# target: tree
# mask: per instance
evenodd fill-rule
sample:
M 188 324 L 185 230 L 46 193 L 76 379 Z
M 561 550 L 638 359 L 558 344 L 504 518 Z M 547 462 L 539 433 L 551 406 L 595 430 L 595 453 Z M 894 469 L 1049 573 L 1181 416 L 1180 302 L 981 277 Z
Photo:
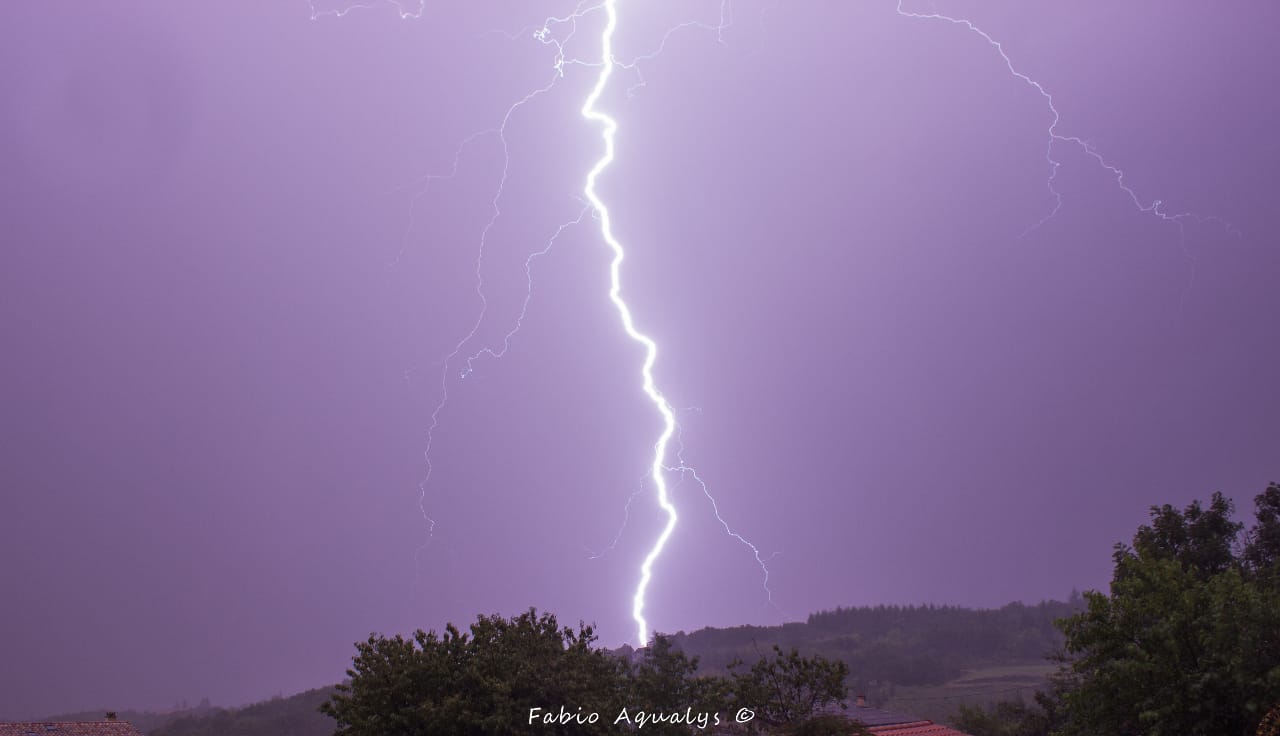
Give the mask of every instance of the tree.
M 1257 522 L 1249 534 L 1243 555 L 1246 563 L 1255 574 L 1264 575 L 1280 578 L 1280 571 L 1276 568 L 1280 560 L 1280 484 L 1270 483 L 1265 492 L 1255 497 L 1255 514 Z
M 1277 705 L 1264 716 L 1256 732 L 1255 736 L 1280 736 L 1280 705 Z
M 530 610 L 509 620 L 496 615 L 479 617 L 466 634 L 449 624 L 443 633 L 416 631 L 412 638 L 373 636 L 358 645 L 349 678 L 320 710 L 337 721 L 337 736 L 416 736 L 537 733 L 578 734 L 622 733 L 621 726 L 614 726 L 612 715 L 620 711 L 627 688 L 627 663 L 592 645 L 596 638 L 593 629 L 580 623 L 578 630 L 559 626 L 554 616 Z M 556 718 L 549 728 L 543 717 Z M 595 720 L 586 720 L 591 713 L 599 714 Z
M 1237 563 L 1232 549 L 1243 524 L 1231 521 L 1234 505 L 1220 493 L 1214 492 L 1208 509 L 1202 508 L 1198 500 L 1192 502 L 1185 510 L 1180 512 L 1171 505 L 1151 508 L 1152 524 L 1140 527 L 1134 538 L 1134 552 L 1148 559 L 1160 558 L 1176 560 L 1184 570 L 1190 571 L 1203 580 L 1225 571 Z
M 1117 544 L 1113 556 L 1115 567 L 1109 595 L 1094 591 L 1086 592 L 1087 609 L 1062 621 L 1069 663 L 1060 680 L 1065 734 L 1225 734 L 1250 734 L 1268 708 L 1280 699 L 1280 587 L 1273 581 L 1253 574 L 1252 563 L 1235 555 L 1241 525 L 1230 520 L 1231 503 L 1217 493 L 1206 510 L 1196 501 L 1182 511 L 1167 506 L 1151 509 L 1152 524 L 1139 527 L 1132 548 Z M 1258 523 L 1248 537 L 1263 538 L 1267 528 L 1266 505 L 1260 501 Z
M 824 718 L 823 709 L 844 701 L 849 694 L 845 682 L 850 670 L 844 662 L 828 660 L 820 656 L 804 657 L 794 647 L 787 655 L 775 644 L 772 657 L 762 656 L 747 672 L 738 671 L 744 663 L 739 659 L 730 665 L 735 708 L 748 708 L 755 712 L 754 728 L 765 726 L 793 731 L 803 728 L 815 728 L 831 718 Z
M 698 714 L 717 714 L 726 710 L 729 693 L 727 681 L 722 678 L 697 675 L 698 657 L 689 658 L 675 647 L 670 636 L 655 633 L 653 641 L 643 652 L 642 658 L 631 674 L 631 697 L 627 699 L 630 705 L 654 713 L 691 713 L 695 719 Z M 643 732 L 657 734 L 687 734 L 695 732 L 704 732 L 706 728 L 698 729 L 696 721 L 692 726 L 687 723 L 658 723 L 646 725 Z
M 1021 701 L 1001 701 L 986 707 L 960 705 L 957 713 L 951 720 L 951 726 L 972 736 L 1050 736 L 1050 716 L 1043 708 L 1027 704 Z
M 824 713 L 811 716 L 797 723 L 782 729 L 779 733 L 785 736 L 870 736 L 872 732 L 859 722 L 843 714 L 833 713 Z
M 196 707 L 160 726 L 138 729 L 151 736 L 224 736 L 230 734 L 237 736 L 332 736 L 333 722 L 316 711 L 317 707 L 331 696 L 332 688 L 320 688 L 288 697 L 276 697 L 266 701 L 234 709 L 214 708 L 205 699 Z

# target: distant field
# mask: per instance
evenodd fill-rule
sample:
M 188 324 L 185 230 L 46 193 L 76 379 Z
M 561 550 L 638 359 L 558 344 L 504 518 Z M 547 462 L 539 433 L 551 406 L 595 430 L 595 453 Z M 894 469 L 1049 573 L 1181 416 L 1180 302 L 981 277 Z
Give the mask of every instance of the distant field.
M 935 686 L 901 686 L 896 688 L 892 698 L 878 705 L 884 708 L 933 720 L 945 722 L 961 705 L 984 705 L 1003 700 L 1031 700 L 1036 690 L 1046 688 L 1049 676 L 1056 670 L 1056 665 L 1043 662 L 1031 662 L 1023 664 L 1003 665 L 972 670 L 944 684 Z

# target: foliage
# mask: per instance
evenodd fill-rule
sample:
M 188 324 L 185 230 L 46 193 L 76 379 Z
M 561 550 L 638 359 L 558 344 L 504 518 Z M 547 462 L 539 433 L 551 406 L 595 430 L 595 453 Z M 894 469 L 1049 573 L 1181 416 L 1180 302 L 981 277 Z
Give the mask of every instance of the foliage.
M 1202 508 L 1199 501 L 1194 501 L 1182 512 L 1168 504 L 1151 509 L 1152 524 L 1140 527 L 1134 538 L 1134 546 L 1132 552 L 1118 544 L 1116 552 L 1117 574 L 1124 574 L 1130 568 L 1120 565 L 1122 553 L 1149 560 L 1174 560 L 1183 571 L 1202 581 L 1207 580 L 1232 568 L 1236 562 L 1233 551 L 1233 544 L 1244 524 L 1230 520 L 1234 505 L 1220 493 L 1214 493 L 1208 509 Z
M 153 729 L 143 728 L 141 724 L 135 723 L 144 732 L 152 736 L 329 736 L 334 733 L 333 722 L 316 711 L 318 706 L 332 695 L 334 688 L 318 688 L 287 698 L 278 698 L 237 709 L 210 708 L 184 715 L 161 727 Z
M 851 670 L 850 687 L 871 695 L 888 697 L 894 686 L 932 686 L 953 680 L 965 672 L 993 665 L 1035 662 L 1063 646 L 1063 638 L 1054 621 L 1077 612 L 1084 604 L 1078 597 L 1070 602 L 1046 601 L 1032 606 L 1014 602 L 999 609 L 976 610 L 952 606 L 884 606 L 843 608 L 811 614 L 807 621 L 771 627 L 746 626 L 722 629 L 707 629 L 675 636 L 675 644 L 687 652 L 698 655 L 707 671 L 724 672 L 731 661 L 756 657 L 756 647 L 777 644 L 785 649 L 796 648 L 804 655 L 817 655 L 846 663 Z
M 1274 581 L 1280 578 L 1280 484 L 1271 483 L 1264 493 L 1255 498 L 1255 513 L 1256 523 L 1248 535 L 1243 555 L 1245 564 L 1258 575 L 1264 577 L 1269 577 Z
M 1231 520 L 1232 502 L 1215 493 L 1207 509 L 1195 501 L 1182 512 L 1169 506 L 1151 508 L 1152 523 L 1139 528 L 1132 548 L 1116 545 L 1111 593 L 1087 592 L 1087 610 L 1062 621 L 1069 661 L 1060 681 L 1062 709 L 1067 721 L 1058 731 L 1064 734 L 1251 734 L 1268 708 L 1280 699 L 1280 588 L 1274 575 L 1276 511 L 1280 506 L 1280 488 L 1273 484 L 1256 499 L 1257 523 L 1245 537 L 1242 554 L 1237 555 L 1243 525 Z
M 803 720 L 789 727 L 785 727 L 779 732 L 785 736 L 857 736 L 870 735 L 871 731 L 857 721 L 841 714 L 826 713 L 813 716 Z
M 1278 704 L 1266 714 L 1260 723 L 1256 732 L 1255 736 L 1280 736 L 1280 704 Z
M 673 713 L 686 712 L 715 714 L 725 711 L 728 706 L 729 692 L 728 683 L 722 678 L 698 675 L 698 657 L 690 657 L 674 647 L 671 636 L 656 634 L 652 643 L 645 649 L 638 665 L 631 671 L 628 703 L 659 713 Z M 688 734 L 691 730 L 687 725 L 661 723 L 644 726 L 644 733 L 663 734 Z
M 412 638 L 373 636 L 359 645 L 349 679 L 321 709 L 338 723 L 338 736 L 403 736 L 546 733 L 546 726 L 530 726 L 530 718 L 564 706 L 571 712 L 568 721 L 555 724 L 555 734 L 596 734 L 621 732 L 604 714 L 619 712 L 624 701 L 626 662 L 591 646 L 596 637 L 591 627 L 560 628 L 554 616 L 531 610 L 510 620 L 497 616 L 481 616 L 465 634 L 450 624 L 442 636 L 417 630 Z M 596 723 L 584 723 L 573 716 L 595 712 L 603 714 Z
M 1051 717 L 1044 707 L 1037 705 L 1029 705 L 1021 701 L 1000 701 L 986 708 L 962 705 L 955 716 L 951 719 L 951 726 L 972 736 L 1049 736 L 1051 727 Z
M 795 728 L 822 714 L 823 709 L 843 702 L 849 696 L 845 681 L 849 673 L 848 667 L 844 662 L 828 660 L 820 656 L 802 657 L 796 648 L 786 654 L 775 644 L 772 657 L 760 656 L 747 672 L 739 671 L 743 664 L 740 660 L 730 665 L 734 706 L 750 708 L 756 713 L 756 723 L 763 726 Z M 812 726 L 816 728 L 822 724 L 816 721 Z
M 1029 606 L 1017 603 L 989 611 L 937 606 L 883 606 L 839 609 L 812 614 L 807 621 L 772 627 L 739 627 L 657 637 L 650 647 L 634 653 L 627 647 L 614 653 L 621 668 L 631 667 L 631 675 L 619 687 L 628 687 L 627 703 L 705 702 L 698 688 L 719 685 L 719 699 L 730 697 L 728 679 L 711 675 L 727 675 L 727 665 L 736 660 L 753 661 L 776 642 L 785 649 L 796 648 L 805 656 L 817 655 L 850 664 L 849 686 L 874 698 L 889 698 L 896 684 L 940 683 L 956 676 L 959 672 L 992 664 L 1012 664 L 1038 658 L 1047 650 L 1061 645 L 1061 635 L 1051 621 L 1074 611 L 1071 602 L 1048 602 Z M 331 687 L 240 708 L 202 707 L 167 713 L 121 712 L 121 720 L 129 720 L 151 736 L 205 736 L 218 733 L 236 736 L 333 736 L 336 722 L 315 710 L 335 691 Z M 675 698 L 661 701 L 655 695 L 668 686 L 651 682 L 655 674 L 644 675 L 647 661 L 657 672 L 679 673 L 681 659 L 696 666 L 683 665 L 686 676 L 701 675 L 706 682 Z M 100 711 L 46 718 L 50 720 L 91 720 L 103 717 Z M 725 706 L 715 709 L 713 697 L 702 712 L 734 713 Z M 646 724 L 643 733 L 657 733 L 671 724 Z M 390 656 L 394 637 L 380 644 L 383 655 Z M 824 721 L 819 718 L 809 728 L 821 728 Z M 406 642 L 417 650 L 416 638 L 410 637 Z M 547 726 L 541 733 L 553 733 L 557 727 Z M 449 636 L 447 631 L 435 638 L 442 641 Z M 358 654 L 370 641 L 357 646 Z
M 482 615 L 466 634 L 451 625 L 441 634 L 418 631 L 411 638 L 374 636 L 358 644 L 347 684 L 340 685 L 321 710 L 338 722 L 337 736 L 424 736 L 463 734 L 600 734 L 623 733 L 687 734 L 707 731 L 707 726 L 737 727 L 726 720 L 713 720 L 732 706 L 749 708 L 759 714 L 759 724 L 786 728 L 796 734 L 858 733 L 857 727 L 821 711 L 845 698 L 846 665 L 777 648 L 772 658 L 761 657 L 749 670 L 729 678 L 698 675 L 698 660 L 675 647 L 673 638 L 659 634 L 634 662 L 592 646 L 596 638 L 590 627 L 560 628 L 553 616 L 531 610 L 510 620 Z M 744 729 L 756 734 L 758 724 Z M 700 724 L 698 714 L 708 714 Z

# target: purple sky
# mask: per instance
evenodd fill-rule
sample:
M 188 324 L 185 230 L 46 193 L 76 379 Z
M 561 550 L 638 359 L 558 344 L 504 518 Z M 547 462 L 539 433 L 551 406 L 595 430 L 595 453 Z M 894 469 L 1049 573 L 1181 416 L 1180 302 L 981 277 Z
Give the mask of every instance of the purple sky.
M 639 390 L 640 351 L 626 339 L 607 297 L 609 255 L 590 217 L 532 262 L 533 290 L 524 322 L 502 360 L 481 358 L 465 381 L 452 362 L 423 504 L 437 525 L 432 536 L 418 506 L 428 428 L 441 395 L 441 361 L 477 321 L 476 258 L 505 162 L 497 135 L 467 136 L 499 125 L 512 103 L 552 81 L 554 48 L 516 31 L 573 8 L 564 2 L 428 5 L 421 19 L 401 19 L 390 3 L 314 20 L 307 2 L 114 3 L 48 0 L 5 8 L 0 47 L 0 717 L 33 717 L 70 708 L 168 707 L 181 700 L 235 704 L 338 681 L 359 638 L 536 607 L 595 622 L 608 646 L 635 638 L 630 607 L 638 566 L 662 523 L 649 486 L 635 499 L 660 421 Z M 686 26 L 636 73 L 620 69 L 601 104 L 619 119 L 618 158 L 600 182 L 628 254 L 622 283 L 640 326 L 661 344 L 657 380 L 681 415 L 686 450 L 729 524 L 771 558 L 771 608 L 750 550 L 724 533 L 699 487 L 687 482 L 673 492 L 683 520 L 654 573 L 647 616 L 660 631 L 792 620 L 833 605 L 936 602 L 988 607 L 1107 584 L 1112 542 L 1127 540 L 1150 506 L 1226 492 L 1243 508 L 1280 472 L 1280 304 L 1278 90 L 1275 2 L 1212 4 L 968 2 L 940 0 L 915 9 L 968 17 L 1001 42 L 1016 66 L 1054 95 L 1063 135 L 1080 136 L 1120 168 L 1141 202 L 1229 221 L 1175 224 L 1139 211 L 1111 175 L 1076 146 L 1057 145 L 1059 213 L 1020 238 L 1055 206 L 1046 184 L 1049 107 L 978 34 L 949 22 L 898 16 L 894 0 L 795 5 L 739 0 L 723 33 Z M 580 211 L 583 176 L 602 151 L 599 132 L 577 113 L 598 70 L 573 64 L 552 89 L 513 111 L 506 128 L 507 176 L 485 244 L 486 317 L 459 357 L 500 345 L 522 307 L 525 260 Z M 718 24 L 720 2 L 621 2 L 616 54 L 623 62 L 653 51 L 682 20 Z M 566 48 L 570 58 L 598 60 L 601 13 L 586 17 Z

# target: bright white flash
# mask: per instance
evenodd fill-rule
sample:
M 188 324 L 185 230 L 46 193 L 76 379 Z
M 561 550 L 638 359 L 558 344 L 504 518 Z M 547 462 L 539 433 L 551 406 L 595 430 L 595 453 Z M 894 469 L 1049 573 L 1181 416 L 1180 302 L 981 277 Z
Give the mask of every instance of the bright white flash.
M 649 627 L 644 615 L 646 590 L 652 578 L 652 568 L 673 532 L 678 521 L 677 508 L 670 502 L 669 489 L 664 474 L 668 447 L 676 430 L 676 418 L 674 410 L 657 388 L 653 374 L 658 352 L 656 342 L 636 328 L 631 311 L 621 294 L 620 268 L 625 256 L 624 248 L 613 233 L 609 210 L 596 191 L 597 178 L 614 161 L 617 121 L 596 107 L 615 67 L 612 43 L 617 24 L 616 0 L 606 0 L 604 4 L 607 20 L 601 35 L 601 64 L 596 83 L 581 108 L 582 116 L 600 125 L 605 152 L 587 174 L 584 194 L 597 213 L 603 239 L 614 254 L 610 270 L 610 298 L 617 309 L 627 335 L 645 349 L 645 356 L 641 372 L 643 390 L 663 418 L 663 428 L 655 443 L 651 472 L 659 504 L 667 516 L 666 525 L 641 565 L 640 578 L 633 599 L 633 617 L 637 625 L 638 642 L 642 647 L 649 642 Z
M 617 25 L 616 0 L 580 0 L 568 15 L 547 17 L 541 25 L 501 34 L 510 39 L 530 33 L 539 43 L 555 48 L 550 80 L 511 104 L 498 125 L 469 135 L 456 147 L 450 172 L 426 175 L 415 184 L 423 185 L 414 202 L 436 181 L 452 179 L 458 172 L 463 150 L 485 136 L 498 139 L 504 164 L 491 201 L 491 215 L 481 232 L 476 254 L 475 285 L 480 308 L 475 320 L 440 363 L 440 397 L 431 415 L 423 454 L 427 471 L 419 486 L 418 504 L 427 528 L 428 539 L 415 558 L 431 543 L 437 522 L 427 512 L 427 491 L 433 475 L 433 442 L 450 395 L 451 380 L 464 380 L 472 374 L 478 360 L 503 358 L 523 323 L 533 292 L 532 266 L 534 259 L 545 256 L 566 229 L 582 223 L 588 211 L 594 211 L 604 240 L 613 252 L 609 294 L 628 336 L 644 348 L 645 356 L 641 372 L 643 390 L 663 418 L 663 428 L 654 445 L 654 455 L 646 478 L 651 477 L 659 505 L 668 517 L 665 526 L 643 561 L 633 599 L 633 611 L 640 646 L 647 645 L 651 631 L 644 616 L 646 592 L 653 576 L 653 568 L 679 521 L 666 473 L 697 481 L 727 535 L 749 548 L 762 572 L 762 587 L 769 604 L 774 605 L 766 559 L 751 542 L 728 525 L 706 483 L 684 459 L 682 449 L 677 448 L 674 466 L 666 464 L 677 430 L 676 412 L 656 387 L 653 370 L 657 357 L 657 344 L 635 327 L 630 309 L 621 295 L 620 268 L 625 254 L 612 229 L 609 211 L 595 190 L 596 180 L 614 159 L 615 118 L 595 108 L 616 69 L 635 75 L 636 82 L 625 91 L 629 100 L 645 84 L 640 65 L 661 56 L 670 38 L 684 28 L 714 32 L 722 45 L 725 31 L 731 21 L 730 0 L 721 0 L 718 24 L 690 20 L 673 25 L 663 34 L 656 49 L 626 61 L 613 56 L 613 36 Z M 586 120 L 600 125 L 604 152 L 588 173 L 583 191 L 588 205 L 575 219 L 563 222 L 539 250 L 530 253 L 525 262 L 525 294 L 521 310 L 500 344 L 468 349 L 489 315 L 483 275 L 489 232 L 502 215 L 501 202 L 506 186 L 510 160 L 506 132 L 516 112 L 552 90 L 570 66 L 595 70 L 597 81 L 580 109 Z M 599 60 L 581 59 L 567 53 L 567 45 L 577 32 L 579 21 L 602 10 L 606 15 Z M 422 18 L 425 0 L 370 0 L 343 8 L 321 9 L 311 0 L 312 20 L 324 16 L 342 17 L 354 9 L 389 3 L 404 18 Z M 627 525 L 633 501 L 646 490 L 643 484 L 628 497 L 622 527 L 606 550 L 591 555 L 595 560 L 616 547 Z M 412 214 L 396 262 L 407 247 L 408 233 L 415 225 Z M 567 27 L 566 34 L 552 30 Z M 464 361 L 460 370 L 454 363 Z
M 436 523 L 426 512 L 426 491 L 432 475 L 432 440 L 449 397 L 449 386 L 456 360 L 466 360 L 456 379 L 466 379 L 480 358 L 502 358 L 524 319 L 532 291 L 532 260 L 546 254 L 564 230 L 583 221 L 586 211 L 560 225 L 541 250 L 531 253 L 525 261 L 526 289 L 522 310 L 501 344 L 463 352 L 477 334 L 489 311 L 482 274 L 489 231 L 502 214 L 500 204 L 506 184 L 509 159 L 506 132 L 515 112 L 550 91 L 572 66 L 596 70 L 596 81 L 581 108 L 582 117 L 600 126 L 604 152 L 587 173 L 583 193 L 600 226 L 602 238 L 612 251 L 609 298 L 617 309 L 626 334 L 646 351 L 641 369 L 642 389 L 662 418 L 662 429 L 653 446 L 653 455 L 648 473 L 667 522 L 642 563 L 631 606 L 640 646 L 647 645 L 651 631 L 645 616 L 646 595 L 655 567 L 679 520 L 667 474 L 682 480 L 691 478 L 701 487 L 725 533 L 749 548 L 763 575 L 763 588 L 769 603 L 775 607 L 769 581 L 768 557 L 726 522 L 714 497 L 694 468 L 685 462 L 678 436 L 677 414 L 657 387 L 653 373 L 658 353 L 656 341 L 636 328 L 630 307 L 622 296 L 620 269 L 626 253 L 613 231 L 610 212 L 596 190 L 597 180 L 615 159 L 616 119 L 596 107 L 616 70 L 635 75 L 635 83 L 626 91 L 628 99 L 646 83 L 640 65 L 661 55 L 673 34 L 689 27 L 715 32 L 721 45 L 732 14 L 729 0 L 721 0 L 719 25 L 687 20 L 668 29 L 655 50 L 627 61 L 614 58 L 613 45 L 617 23 L 617 0 L 579 0 L 570 15 L 546 18 L 541 26 L 506 35 L 509 39 L 530 32 L 541 43 L 556 49 L 549 82 L 514 102 L 496 127 L 469 135 L 456 149 L 451 173 L 426 177 L 426 183 L 455 176 L 463 149 L 484 135 L 497 137 L 503 156 L 503 169 L 491 202 L 492 212 L 480 236 L 476 262 L 476 292 L 482 308 L 469 330 L 442 361 L 440 399 L 431 415 L 424 455 L 428 472 L 419 487 L 419 505 L 431 535 Z M 1045 156 L 1049 169 L 1046 185 L 1054 203 L 1050 211 L 1026 231 L 1034 230 L 1052 219 L 1063 207 L 1063 197 L 1055 185 L 1061 162 L 1054 156 L 1057 146 L 1075 146 L 1109 174 L 1139 212 L 1176 225 L 1185 242 L 1184 221 L 1219 223 L 1228 233 L 1239 235 L 1227 222 L 1189 212 L 1169 213 L 1159 199 L 1145 201 L 1126 183 L 1124 172 L 1082 138 L 1058 132 L 1061 118 L 1053 97 L 1040 83 L 1017 68 L 1000 42 L 969 20 L 936 12 L 911 12 L 904 7 L 905 0 L 887 0 L 901 17 L 950 23 L 977 35 L 997 53 L 1009 74 L 1032 88 L 1044 101 L 1050 115 Z M 578 21 L 601 10 L 606 14 L 597 61 L 567 55 L 566 46 L 578 30 Z M 379 2 L 392 5 L 402 18 L 421 18 L 425 0 L 366 0 L 341 9 L 322 10 L 311 0 L 312 19 L 327 15 L 340 17 L 356 8 L 367 8 Z M 632 502 L 643 490 L 643 485 L 627 501 L 623 523 L 624 530 Z M 551 29 L 568 25 L 568 33 L 560 37 Z M 674 463 L 667 463 L 672 443 L 676 444 Z M 621 529 L 608 549 L 613 549 L 622 533 Z

